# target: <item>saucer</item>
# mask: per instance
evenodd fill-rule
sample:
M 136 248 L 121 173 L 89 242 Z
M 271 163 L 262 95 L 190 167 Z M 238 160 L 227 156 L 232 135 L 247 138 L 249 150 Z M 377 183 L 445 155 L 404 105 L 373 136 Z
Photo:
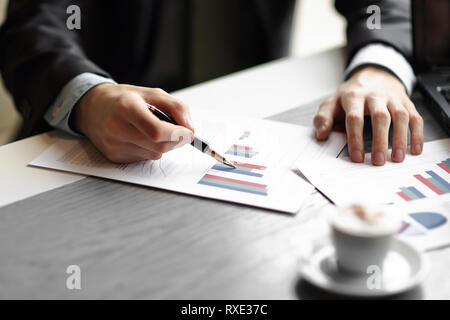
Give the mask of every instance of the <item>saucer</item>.
M 339 294 L 354 296 L 360 296 L 371 297 L 392 295 L 410 290 L 421 283 L 427 275 L 429 268 L 428 261 L 421 252 L 412 246 L 401 240 L 394 238 L 391 248 L 387 255 L 383 265 L 383 272 L 380 271 L 381 279 L 375 283 L 378 285 L 374 289 L 374 274 L 370 273 L 358 275 L 353 275 L 339 271 L 337 267 L 334 247 L 328 237 L 324 237 L 310 246 L 309 249 L 302 253 L 300 260 L 300 273 L 303 278 L 313 284 L 323 289 Z

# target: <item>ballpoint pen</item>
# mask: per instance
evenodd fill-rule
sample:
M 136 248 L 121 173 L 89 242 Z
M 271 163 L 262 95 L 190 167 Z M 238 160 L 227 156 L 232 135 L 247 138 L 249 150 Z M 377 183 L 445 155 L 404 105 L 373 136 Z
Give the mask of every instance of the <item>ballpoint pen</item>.
M 210 147 L 208 143 L 196 136 L 195 135 L 191 145 L 203 153 L 208 155 L 220 162 L 232 168 L 237 168 L 233 164 L 224 157 L 215 151 Z M 156 107 L 152 105 L 147 103 L 148 109 L 158 118 L 163 121 L 164 121 L 177 125 L 176 121 L 169 115 L 160 110 Z

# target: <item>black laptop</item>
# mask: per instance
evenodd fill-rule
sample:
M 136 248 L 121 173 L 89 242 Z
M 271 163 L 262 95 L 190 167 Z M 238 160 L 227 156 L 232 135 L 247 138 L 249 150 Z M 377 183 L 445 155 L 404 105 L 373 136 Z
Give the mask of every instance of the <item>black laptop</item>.
M 412 7 L 414 54 L 416 69 L 418 86 L 428 100 L 427 104 L 434 115 L 450 136 L 450 0 L 412 0 Z

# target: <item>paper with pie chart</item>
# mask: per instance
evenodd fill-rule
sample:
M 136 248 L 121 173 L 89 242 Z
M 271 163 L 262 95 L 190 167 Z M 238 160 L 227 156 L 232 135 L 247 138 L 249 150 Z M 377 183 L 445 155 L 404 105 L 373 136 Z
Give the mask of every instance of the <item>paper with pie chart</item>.
M 422 199 L 414 202 L 410 202 L 396 207 L 396 211 L 402 213 L 402 224 L 398 232 L 398 236 L 406 241 L 423 250 L 432 250 L 450 246 L 450 193 L 438 199 Z
M 204 139 L 218 152 L 234 163 L 236 169 L 228 167 L 203 154 L 189 145 L 173 150 L 163 155 L 162 160 L 120 164 L 113 163 L 104 158 L 98 150 L 86 139 L 62 138 L 29 164 L 31 165 L 73 172 L 112 179 L 189 194 L 292 213 L 296 213 L 314 188 L 299 176 L 295 164 L 299 159 L 306 158 L 318 159 L 324 156 L 336 157 L 345 145 L 345 136 L 334 132 L 327 142 L 318 143 L 314 137 L 313 129 L 274 121 L 250 119 L 238 119 L 222 117 L 218 120 L 204 119 L 194 119 L 196 126 L 196 134 Z
M 354 163 L 348 158 L 323 158 L 319 161 L 312 162 L 304 161 L 299 164 L 299 168 L 308 179 L 312 183 L 329 198 L 338 205 L 345 205 L 356 202 L 361 202 L 379 204 L 399 204 L 417 201 L 423 199 L 437 199 L 450 193 L 450 138 L 424 143 L 423 154 L 416 156 L 407 153 L 405 161 L 398 163 L 389 161 L 383 166 L 372 166 L 370 159 L 370 153 L 366 154 L 366 163 Z

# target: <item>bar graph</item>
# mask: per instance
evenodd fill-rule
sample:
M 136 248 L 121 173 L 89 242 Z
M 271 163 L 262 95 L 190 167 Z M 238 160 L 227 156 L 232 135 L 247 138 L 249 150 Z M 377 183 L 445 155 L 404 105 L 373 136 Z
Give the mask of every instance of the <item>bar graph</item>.
M 444 170 L 448 173 L 450 174 L 450 158 L 449 158 L 445 160 L 438 164 L 437 164 L 440 168 Z
M 440 195 L 450 192 L 450 185 L 446 180 L 436 173 L 434 171 L 430 170 L 425 172 L 430 176 L 430 178 L 426 178 L 419 174 L 413 176 L 417 179 L 427 187 L 437 194 Z
M 401 187 L 401 192 L 397 192 L 397 194 L 405 200 L 408 201 L 425 198 L 425 195 L 420 192 L 419 190 L 412 186 L 410 187 Z
M 202 178 L 198 183 L 204 185 L 227 189 L 237 191 L 250 193 L 260 195 L 267 196 L 268 192 L 267 185 L 252 182 L 241 180 L 224 177 L 219 176 L 210 174 L 205 174 Z
M 426 175 L 424 174 L 414 174 L 413 176 L 419 183 L 415 186 L 404 187 L 400 187 L 400 191 L 395 193 L 405 201 L 410 201 L 420 199 L 427 198 L 427 194 L 426 190 L 428 190 L 428 195 L 432 194 L 437 195 L 441 195 L 445 194 L 450 193 L 450 183 L 447 177 L 446 173 L 450 175 L 450 158 L 449 158 L 437 164 L 438 167 L 442 169 L 429 170 L 425 171 Z
M 247 158 L 251 158 L 259 153 L 254 151 L 253 152 L 253 148 L 247 146 L 243 146 L 234 144 L 234 145 L 230 147 L 226 153 L 227 154 L 242 157 Z
M 245 131 L 241 136 L 239 139 L 240 140 L 244 140 L 244 139 L 249 137 L 251 133 L 250 131 Z
M 232 161 L 232 163 L 236 166 L 236 170 L 235 168 L 231 168 L 221 163 L 218 163 L 214 165 L 211 169 L 238 174 L 251 176 L 256 177 L 263 177 L 263 173 L 262 173 L 266 168 L 265 166 L 255 165 L 253 164 L 243 163 Z

